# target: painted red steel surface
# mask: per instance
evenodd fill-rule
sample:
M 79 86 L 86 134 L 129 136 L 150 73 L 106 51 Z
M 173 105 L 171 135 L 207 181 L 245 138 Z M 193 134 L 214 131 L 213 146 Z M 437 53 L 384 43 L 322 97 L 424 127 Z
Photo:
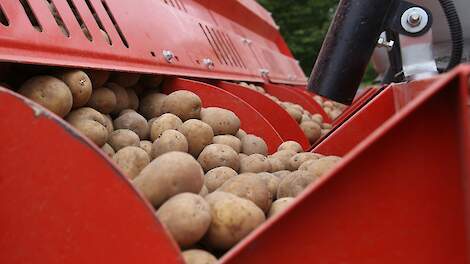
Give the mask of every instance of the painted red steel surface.
M 0 58 L 7 61 L 77 67 L 86 67 L 125 71 L 130 71 L 219 79 L 254 81 L 263 82 L 260 69 L 268 69 L 270 81 L 293 84 L 305 84 L 306 78 L 296 60 L 287 54 L 284 46 L 278 46 L 280 35 L 275 24 L 267 12 L 253 0 L 229 0 L 219 1 L 197 0 L 143 0 L 135 1 L 113 0 L 89 0 L 91 10 L 84 0 L 71 0 L 92 37 L 92 41 L 87 39 L 75 17 L 67 0 L 57 0 L 53 1 L 70 35 L 66 36 L 57 24 L 47 6 L 45 1 L 27 1 L 31 7 L 31 12 L 35 16 L 42 31 L 36 30 L 32 25 L 20 1 L 0 0 L 0 6 L 9 23 L 0 24 Z M 166 50 L 174 53 L 175 57 L 168 63 L 161 53 Z M 107 44 L 99 28 L 108 33 L 112 45 Z M 203 63 L 205 59 L 213 60 L 213 68 Z M 102 26 L 94 19 L 91 9 L 95 12 Z
M 165 82 L 163 89 L 164 94 L 179 90 L 188 90 L 196 94 L 201 98 L 204 107 L 219 107 L 227 109 L 234 112 L 241 119 L 241 128 L 250 134 L 254 134 L 264 139 L 268 146 L 269 153 L 272 153 L 276 151 L 278 146 L 283 142 L 282 138 L 269 122 L 254 108 L 240 98 L 233 94 L 220 88 L 200 82 L 179 78 L 175 78 Z
M 244 263 L 411 263 L 466 263 L 470 261 L 468 225 L 468 178 L 470 174 L 469 152 L 468 83 L 470 68 L 461 66 L 450 75 L 444 75 L 387 120 L 349 152 L 338 166 L 316 183 L 309 187 L 290 208 L 266 223 L 228 253 L 221 262 L 225 264 Z M 378 98 L 385 97 L 388 93 L 381 93 Z
M 154 216 L 153 210 L 133 188 L 129 182 L 96 147 L 57 117 L 41 107 L 24 98 L 0 87 L 0 126 L 1 130 L 0 173 L 0 263 L 81 263 L 163 263 L 174 264 L 183 263 L 177 245 L 171 240 Z
M 249 104 L 265 117 L 268 121 L 279 134 L 284 141 L 293 140 L 301 144 L 305 151 L 311 146 L 308 140 L 296 121 L 281 107 L 276 103 L 264 95 L 240 85 L 222 81 L 215 84 L 219 87 L 237 96 Z
M 316 102 L 313 104 L 306 98 L 307 96 L 298 90 L 292 87 L 290 87 L 268 83 L 264 83 L 263 87 L 268 93 L 276 97 L 280 100 L 298 104 L 311 113 L 318 113 L 322 114 L 323 118 L 324 118 L 325 122 L 330 122 L 331 120 L 325 112 L 321 108 Z
M 369 88 L 355 100 L 351 106 L 347 107 L 344 111 L 338 118 L 333 121 L 333 126 L 336 126 L 340 124 L 346 120 L 353 114 L 358 110 L 362 108 L 365 104 L 379 92 L 379 89 L 375 88 Z

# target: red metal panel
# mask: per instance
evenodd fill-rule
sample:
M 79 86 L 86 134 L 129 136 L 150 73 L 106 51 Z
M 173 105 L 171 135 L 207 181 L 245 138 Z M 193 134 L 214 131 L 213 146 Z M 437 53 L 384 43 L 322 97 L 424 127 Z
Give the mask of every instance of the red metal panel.
M 319 109 L 319 105 L 315 102 L 315 104 L 311 104 L 303 93 L 302 94 L 297 90 L 293 88 L 289 87 L 290 88 L 284 87 L 286 86 L 264 83 L 263 87 L 268 93 L 276 97 L 280 100 L 290 102 L 301 105 L 304 109 L 309 111 L 311 113 L 317 113 L 322 114 L 323 118 L 324 118 L 325 122 L 331 121 L 327 114 L 321 109 Z
M 177 245 L 171 240 L 154 216 L 153 210 L 136 192 L 128 181 L 97 148 L 60 119 L 38 105 L 7 90 L 0 88 L 0 143 L 2 147 L 0 154 L 0 198 L 2 202 L 0 208 L 0 263 L 42 263 L 46 264 L 61 263 L 136 263 L 182 263 Z
M 468 180 L 470 176 L 469 149 L 469 123 L 466 103 L 468 99 L 468 82 L 470 71 L 468 66 L 459 68 L 449 75 L 445 75 L 417 96 L 351 151 L 336 168 L 306 190 L 288 210 L 270 220 L 233 249 L 220 261 L 225 264 L 244 263 L 385 263 L 466 263 L 470 260 L 468 224 L 469 203 L 468 198 Z
M 218 20 L 214 20 L 214 13 L 205 6 L 193 0 L 178 1 L 179 5 L 169 4 L 162 0 L 119 1 L 115 0 L 89 0 L 112 42 L 112 46 L 106 43 L 99 27 L 85 1 L 77 0 L 53 0 L 70 34 L 69 38 L 63 34 L 46 5 L 46 1 L 28 1 L 43 32 L 40 32 L 33 27 L 19 1 L 0 0 L 0 4 L 9 21 L 9 25 L 0 24 L 0 59 L 8 61 L 76 67 L 102 68 L 111 70 L 130 71 L 231 80 L 264 81 L 260 72 L 261 67 L 271 69 L 276 81 L 295 84 L 305 84 L 305 78 L 299 66 L 295 64 L 293 59 L 284 55 L 278 50 L 275 42 L 280 33 L 271 25 L 249 9 L 247 5 L 231 0 L 232 5 L 256 23 L 252 28 L 245 28 L 239 31 L 241 21 L 231 21 L 228 13 L 219 15 Z M 68 3 L 74 3 L 79 16 L 90 32 L 93 41 L 86 39 Z M 251 45 L 260 46 L 258 57 L 263 56 L 263 50 L 268 50 L 274 59 L 262 64 L 255 58 Z M 165 50 L 173 52 L 175 58 L 168 63 L 162 54 Z M 250 42 L 245 41 L 245 32 L 258 37 Z M 211 8 L 222 7 L 227 2 L 218 1 L 212 3 Z M 203 63 L 205 58 L 213 61 L 213 67 Z M 260 32 L 256 33 L 256 28 L 265 28 Z M 291 79 L 294 75 L 299 77 Z
M 170 93 L 177 90 L 188 90 L 196 94 L 201 98 L 204 107 L 209 107 L 211 106 L 224 108 L 234 112 L 241 119 L 241 128 L 248 133 L 262 137 L 267 142 L 269 154 L 276 151 L 278 146 L 283 142 L 282 138 L 269 122 L 256 110 L 247 103 L 235 95 L 217 87 L 200 82 L 178 78 L 174 78 L 165 82 L 163 89 L 163 93 Z
M 379 90 L 375 88 L 369 88 L 355 100 L 354 100 L 352 105 L 345 109 L 345 110 L 338 118 L 333 121 L 333 126 L 336 126 L 342 123 L 355 113 L 357 111 L 362 108 L 365 104 L 379 92 Z
M 225 82 L 219 82 L 215 85 L 237 96 L 249 104 L 261 114 L 263 115 L 279 134 L 284 141 L 293 140 L 298 142 L 306 151 L 310 146 L 308 140 L 296 121 L 281 107 L 276 103 L 267 97 L 259 93 L 236 84 Z

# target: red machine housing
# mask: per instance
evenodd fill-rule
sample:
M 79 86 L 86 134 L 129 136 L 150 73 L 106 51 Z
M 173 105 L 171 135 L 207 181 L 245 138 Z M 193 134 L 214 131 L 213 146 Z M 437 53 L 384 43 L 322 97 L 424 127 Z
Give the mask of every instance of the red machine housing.
M 170 75 L 164 83 L 163 93 L 186 88 L 198 94 L 206 106 L 222 106 L 235 112 L 241 118 L 243 129 L 264 137 L 272 153 L 282 141 L 296 140 L 307 150 L 344 157 L 339 166 L 304 192 L 290 209 L 268 221 L 222 257 L 222 263 L 469 263 L 468 180 L 470 173 L 469 88 L 470 66 L 461 66 L 452 72 L 432 79 L 369 89 L 335 121 L 333 131 L 311 147 L 296 123 L 283 109 L 260 94 L 228 81 L 247 81 L 261 83 L 266 91 L 281 99 L 299 104 L 307 110 L 320 113 L 327 121 L 331 121 L 305 88 L 305 76 L 286 46 L 269 14 L 254 1 L 162 0 L 121 1 L 117 0 L 53 0 L 69 34 L 64 34 L 56 22 L 45 1 L 0 1 L 0 60 L 14 62 Z M 0 88 L 0 199 L 0 263 L 183 263 L 178 248 L 153 215 L 153 210 L 132 187 L 128 181 L 96 147 L 61 119 L 33 102 L 9 90 Z M 100 29 L 110 37 L 111 45 L 106 42 Z M 81 30 L 85 24 L 92 40 Z

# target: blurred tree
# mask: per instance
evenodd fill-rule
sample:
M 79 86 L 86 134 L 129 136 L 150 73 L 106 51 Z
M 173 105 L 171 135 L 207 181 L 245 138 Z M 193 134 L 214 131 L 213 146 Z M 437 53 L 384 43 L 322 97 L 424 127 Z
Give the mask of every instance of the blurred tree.
M 314 62 L 319 52 L 330 23 L 339 0 L 259 0 L 257 1 L 273 14 L 273 17 L 280 28 L 281 33 L 295 56 L 301 62 L 299 63 L 308 77 L 313 67 Z

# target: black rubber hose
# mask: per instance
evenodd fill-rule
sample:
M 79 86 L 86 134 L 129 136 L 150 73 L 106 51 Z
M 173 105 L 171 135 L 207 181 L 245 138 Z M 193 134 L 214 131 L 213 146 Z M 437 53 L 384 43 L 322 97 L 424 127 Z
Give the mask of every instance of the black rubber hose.
M 450 60 L 446 69 L 446 71 L 450 70 L 459 64 L 460 64 L 462 58 L 463 52 L 463 35 L 462 28 L 458 14 L 454 4 L 452 0 L 438 0 L 445 14 L 448 24 L 451 36 L 452 48 Z

